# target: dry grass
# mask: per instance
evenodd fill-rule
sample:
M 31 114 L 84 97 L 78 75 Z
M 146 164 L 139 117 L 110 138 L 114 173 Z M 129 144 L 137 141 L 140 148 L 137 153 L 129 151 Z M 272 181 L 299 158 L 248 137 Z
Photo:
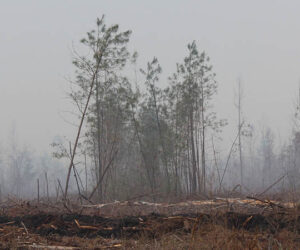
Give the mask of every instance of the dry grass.
M 134 249 L 147 250 L 163 249 L 167 250 L 172 249 L 176 250 L 191 249 L 226 249 L 230 250 L 239 249 L 300 249 L 300 238 L 298 233 L 289 231 L 284 229 L 277 233 L 273 234 L 265 232 L 251 232 L 244 230 L 232 230 L 219 225 L 209 224 L 204 227 L 188 233 L 181 231 L 169 233 L 161 233 L 159 237 L 149 238 L 148 235 L 142 235 L 135 239 L 128 238 L 116 239 L 107 239 L 100 237 L 91 239 L 78 237 L 70 237 L 55 235 L 44 237 L 33 235 L 28 236 L 18 228 L 10 229 L 15 231 L 11 234 L 1 240 L 1 249 L 37 249 L 31 247 L 34 243 L 46 247 L 41 249 L 47 249 L 46 245 L 57 246 L 72 246 L 76 249 Z
M 227 250 L 241 249 L 300 249 L 300 238 L 298 234 L 284 230 L 275 235 L 266 233 L 256 232 L 249 232 L 242 230 L 230 230 L 220 226 L 211 224 L 193 234 L 168 234 L 164 235 L 159 239 L 148 239 L 143 237 L 133 243 L 126 242 L 122 243 L 127 246 L 123 249 L 146 249 L 153 250 L 157 249 L 167 250 L 172 249 L 176 250 L 193 249 L 229 249 Z
M 24 203 L 13 206 L 8 206 L 1 212 L 0 235 L 0 249 L 56 249 L 52 246 L 59 246 L 66 249 L 94 249 L 147 249 L 151 250 L 162 249 L 300 249 L 300 213 L 298 209 L 291 206 L 287 203 L 276 204 L 267 200 L 263 202 L 252 200 L 226 199 L 228 200 L 204 201 L 195 201 L 187 203 L 169 204 L 141 204 L 114 204 L 110 207 L 105 205 L 91 213 L 91 208 L 84 212 L 87 216 L 68 213 L 64 211 L 58 212 L 57 208 L 40 204 L 36 205 Z M 111 215 L 112 211 L 108 209 L 112 207 L 117 215 Z M 161 212 L 165 215 L 154 214 L 152 212 Z M 135 215 L 137 217 L 125 217 Z

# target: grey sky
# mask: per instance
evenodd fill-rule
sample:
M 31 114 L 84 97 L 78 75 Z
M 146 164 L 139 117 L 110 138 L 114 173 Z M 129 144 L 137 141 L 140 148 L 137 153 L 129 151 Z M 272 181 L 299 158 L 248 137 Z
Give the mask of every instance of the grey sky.
M 233 104 L 233 93 L 237 78 L 241 77 L 244 85 L 245 105 L 244 110 L 248 121 L 257 124 L 262 120 L 284 136 L 288 135 L 291 123 L 290 119 L 300 77 L 299 65 L 300 55 L 300 34 L 299 30 L 300 18 L 300 1 L 253 0 L 249 1 L 233 0 L 181 1 L 177 0 L 149 1 L 134 0 L 80 1 L 75 0 L 69 1 L 63 0 L 35 1 L 31 0 L 10 1 L 0 0 L 0 103 L 1 119 L 0 128 L 2 140 L 6 138 L 11 126 L 15 121 L 20 139 L 36 148 L 46 149 L 55 135 L 71 134 L 72 128 L 62 120 L 63 111 L 70 109 L 64 93 L 68 85 L 65 77 L 72 77 L 71 53 L 72 43 L 77 47 L 80 38 L 94 26 L 96 18 L 105 13 L 108 24 L 119 23 L 122 30 L 131 29 L 133 33 L 130 48 L 139 51 L 141 64 L 157 56 L 164 70 L 164 76 L 170 75 L 175 69 L 175 62 L 181 62 L 186 53 L 186 43 L 196 40 L 200 50 L 205 50 L 211 58 L 219 85 L 219 91 L 216 106 L 220 116 L 229 118 L 229 122 L 234 122 L 235 116 Z

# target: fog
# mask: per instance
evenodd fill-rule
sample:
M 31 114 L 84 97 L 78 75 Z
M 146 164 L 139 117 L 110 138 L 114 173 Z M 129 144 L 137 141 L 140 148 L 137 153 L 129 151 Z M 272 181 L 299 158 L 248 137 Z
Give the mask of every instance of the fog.
M 218 143 L 220 163 L 223 167 L 226 163 L 227 155 L 238 130 L 236 102 L 237 82 L 241 81 L 243 89 L 243 106 L 242 111 L 244 122 L 255 128 L 257 141 L 255 145 L 255 152 L 260 151 L 260 138 L 270 128 L 274 138 L 274 152 L 279 153 L 283 144 L 288 145 L 293 137 L 293 116 L 296 111 L 299 81 L 300 35 L 298 31 L 300 1 L 257 1 L 172 1 L 168 0 L 162 1 L 76 1 L 37 1 L 1 1 L 0 6 L 0 104 L 1 116 L 0 131 L 2 164 L 4 168 L 9 166 L 9 151 L 13 144 L 11 137 L 15 133 L 15 144 L 32 152 L 36 161 L 43 155 L 51 156 L 53 148 L 49 145 L 59 138 L 65 137 L 74 142 L 79 122 L 71 113 L 78 111 L 67 97 L 70 86 L 70 80 L 75 80 L 75 68 L 72 63 L 75 50 L 82 54 L 80 40 L 89 31 L 95 28 L 96 19 L 104 14 L 107 25 L 119 24 L 122 31 L 130 29 L 132 33 L 128 47 L 129 51 L 139 52 L 138 68 L 145 68 L 146 63 L 156 56 L 162 68 L 162 72 L 158 85 L 162 88 L 168 86 L 167 80 L 176 70 L 176 63 L 181 63 L 187 54 L 187 44 L 195 40 L 199 51 L 205 51 L 209 57 L 218 83 L 218 91 L 213 100 L 214 110 L 220 118 L 227 119 L 228 124 L 218 136 L 222 138 Z M 51 165 L 61 168 L 67 174 L 68 161 L 59 161 L 51 158 Z M 231 181 L 233 174 L 225 177 L 225 182 L 231 187 L 240 183 Z M 45 171 L 40 169 L 40 163 L 35 163 L 34 171 L 42 176 Z M 268 184 L 280 177 L 282 173 L 278 171 L 269 179 Z M 279 163 L 273 164 L 280 170 Z M 232 159 L 239 158 L 236 154 Z M 233 173 L 234 167 L 229 167 Z M 251 186 L 251 179 L 247 185 Z

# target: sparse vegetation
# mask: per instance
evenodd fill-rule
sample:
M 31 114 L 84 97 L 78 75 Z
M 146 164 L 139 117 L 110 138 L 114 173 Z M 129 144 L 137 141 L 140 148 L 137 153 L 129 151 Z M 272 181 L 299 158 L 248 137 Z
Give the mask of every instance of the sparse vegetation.
M 9 249 L 300 249 L 299 233 L 300 227 L 300 85 L 288 138 L 280 138 L 272 127 L 252 121 L 246 113 L 247 95 L 247 85 L 238 77 L 232 108 L 233 116 L 225 115 L 215 108 L 222 78 L 217 78 L 217 72 L 211 59 L 200 43 L 194 40 L 181 49 L 186 53 L 179 62 L 173 62 L 174 72 L 166 75 L 158 54 L 148 58 L 148 63 L 141 63 L 138 52 L 131 51 L 131 30 L 123 30 L 118 24 L 108 25 L 104 16 L 96 20 L 94 29 L 88 32 L 72 49 L 74 74 L 67 83 L 69 88 L 66 95 L 72 106 L 70 112 L 76 119 L 63 118 L 76 128 L 72 137 L 55 137 L 51 143 L 51 153 L 37 154 L 27 146 L 21 146 L 14 126 L 8 144 L 0 152 L 0 249 Z M 225 138 L 223 133 L 228 125 L 232 126 L 232 139 Z

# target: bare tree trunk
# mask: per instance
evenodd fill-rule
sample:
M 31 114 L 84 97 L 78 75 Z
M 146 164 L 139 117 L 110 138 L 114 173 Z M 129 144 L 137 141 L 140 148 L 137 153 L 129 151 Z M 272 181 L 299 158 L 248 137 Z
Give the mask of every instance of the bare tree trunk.
M 63 198 L 64 197 L 64 193 L 61 183 L 59 179 L 57 179 L 58 183 L 58 185 L 62 193 Z
M 231 146 L 230 150 L 228 154 L 226 163 L 221 179 L 219 189 L 219 193 L 221 190 L 223 181 L 225 174 L 226 174 L 229 163 L 229 161 L 231 157 L 231 155 L 233 151 L 235 144 L 236 146 L 236 141 L 238 140 L 239 132 L 238 132 L 235 139 L 234 140 Z M 243 126 L 243 122 L 242 124 L 239 126 Z
M 87 197 L 88 191 L 88 181 L 87 166 L 87 160 L 86 151 L 84 154 L 84 159 L 85 173 L 85 194 Z
M 194 137 L 194 126 L 193 111 L 191 107 L 190 114 L 190 136 L 191 140 L 192 160 L 192 190 L 191 190 L 194 195 L 197 189 L 197 173 L 196 156 L 195 150 Z
M 118 150 L 117 149 L 114 153 L 114 154 L 110 159 L 110 160 L 107 165 L 104 169 L 102 175 L 102 177 L 101 175 L 96 185 L 92 191 L 88 199 L 91 200 L 99 186 L 102 182 L 104 178 L 106 173 L 110 167 L 113 161 L 116 154 L 117 154 Z
M 49 188 L 48 181 L 47 172 L 45 172 L 45 177 L 46 185 L 47 199 L 49 203 Z
M 205 124 L 204 107 L 204 91 L 202 83 L 201 85 L 201 108 L 201 113 L 202 133 L 202 138 L 201 153 L 202 171 L 202 190 L 205 195 L 206 193 L 206 166 L 205 149 Z
M 101 152 L 101 133 L 100 135 L 101 128 L 100 113 L 100 109 L 99 90 L 99 83 L 96 78 L 96 100 L 97 124 L 97 145 L 98 153 L 97 151 L 98 161 L 98 171 L 100 179 L 103 173 L 102 165 Z M 98 192 L 100 201 L 102 201 L 103 192 L 103 188 L 102 181 L 99 183 Z M 97 181 L 99 181 L 98 179 Z
M 39 183 L 39 179 L 37 179 L 37 198 L 39 204 L 40 196 Z
M 102 56 L 102 52 L 100 56 L 100 57 L 97 61 L 96 67 L 92 77 L 92 79 L 88 96 L 82 115 L 78 129 L 78 130 L 75 142 L 71 156 L 70 164 L 68 170 L 66 184 L 65 189 L 64 198 L 67 199 L 67 194 L 69 185 L 69 181 L 72 167 L 73 167 L 74 158 L 75 156 L 82 127 L 87 110 L 93 91 L 97 74 L 98 74 L 99 69 Z
M 156 118 L 157 125 L 159 134 L 160 142 L 162 148 L 163 154 L 163 160 L 165 167 L 165 172 L 167 179 L 167 191 L 169 194 L 170 190 L 170 180 L 168 168 L 168 160 L 166 154 L 165 146 L 162 132 L 161 127 L 159 116 L 159 112 L 157 104 L 156 95 L 155 90 L 153 85 L 151 85 L 152 95 L 153 95 L 154 103 Z
M 134 111 L 133 106 L 132 104 L 131 106 L 131 110 L 132 120 L 134 124 L 135 132 L 138 140 L 140 151 L 141 154 L 145 165 L 147 175 L 151 189 L 153 195 L 154 200 L 155 198 L 154 194 L 156 186 L 155 175 L 151 175 L 148 165 L 145 152 L 144 153 L 142 142 L 140 136 L 139 130 L 138 129 L 138 125 L 136 120 Z M 152 169 L 153 171 L 154 173 L 154 169 Z
M 214 159 L 215 166 L 217 171 L 218 176 L 218 180 L 219 184 L 219 186 L 221 181 L 219 168 L 218 166 L 216 152 L 214 144 L 213 135 L 212 137 L 212 144 Z
M 243 168 L 242 151 L 242 136 L 241 132 L 242 128 L 241 123 L 242 125 L 242 102 L 241 104 L 242 98 L 241 82 L 239 79 L 238 86 L 238 102 L 237 106 L 238 110 L 238 130 L 239 152 L 240 170 L 241 193 L 243 188 L 244 183 L 243 176 Z

